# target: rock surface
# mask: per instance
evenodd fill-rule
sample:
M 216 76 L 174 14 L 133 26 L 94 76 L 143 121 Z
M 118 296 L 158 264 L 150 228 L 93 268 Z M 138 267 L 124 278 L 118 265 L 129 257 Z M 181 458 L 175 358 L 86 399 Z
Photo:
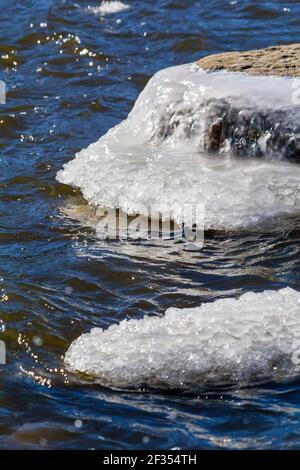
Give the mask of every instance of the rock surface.
M 226 99 L 220 100 L 217 99 L 209 101 L 206 105 L 208 111 L 206 125 L 206 137 L 204 141 L 205 149 L 210 152 L 228 151 L 235 156 L 260 157 L 264 157 L 268 159 L 285 159 L 299 163 L 300 161 L 300 139 L 299 114 L 290 109 L 277 110 L 269 109 L 265 109 L 260 107 L 254 108 L 251 104 L 238 107 L 233 104 L 230 99 Z
M 244 72 L 250 75 L 266 75 L 300 77 L 300 44 L 294 44 L 290 45 L 269 47 L 265 49 L 241 52 L 230 52 L 208 56 L 196 62 L 202 69 L 211 71 L 224 70 L 236 72 Z
M 214 109 L 214 122 L 208 122 L 209 128 L 207 135 L 206 150 L 211 151 L 218 151 L 223 148 L 226 141 L 229 145 L 231 152 L 237 155 L 245 155 L 257 157 L 264 156 L 286 158 L 296 162 L 300 162 L 300 139 L 299 118 L 295 109 L 284 109 L 275 111 L 271 109 L 249 108 L 242 109 L 236 108 L 229 102 L 225 100 L 216 100 L 211 105 Z M 241 52 L 230 52 L 208 56 L 198 61 L 197 65 L 208 71 L 244 72 L 248 75 L 259 76 L 295 77 L 300 77 L 300 43 L 282 46 L 275 46 L 264 49 Z

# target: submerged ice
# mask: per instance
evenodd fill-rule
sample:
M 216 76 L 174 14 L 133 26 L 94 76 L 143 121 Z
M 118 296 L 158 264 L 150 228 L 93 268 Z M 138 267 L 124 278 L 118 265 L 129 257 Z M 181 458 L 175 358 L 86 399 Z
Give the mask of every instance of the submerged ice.
M 300 80 L 271 77 L 255 77 L 242 74 L 222 72 L 207 73 L 201 70 L 194 63 L 171 68 L 158 72 L 150 81 L 137 100 L 127 119 L 112 129 L 97 142 L 78 153 L 75 159 L 67 164 L 57 175 L 58 181 L 80 188 L 84 196 L 90 203 L 104 207 L 116 207 L 130 213 L 141 212 L 141 206 L 148 208 L 153 204 L 162 212 L 172 212 L 176 222 L 181 222 L 182 204 L 202 204 L 205 208 L 205 228 L 227 229 L 257 225 L 278 216 L 300 213 L 300 166 L 295 163 L 299 158 L 300 114 L 297 104 Z
M 197 308 L 178 309 L 174 308 L 168 309 L 163 317 L 145 317 L 140 320 L 125 320 L 104 330 L 96 328 L 78 338 L 70 347 L 65 356 L 65 362 L 70 369 L 92 375 L 104 386 L 120 388 L 132 388 L 143 386 L 164 389 L 199 389 L 211 386 L 244 385 L 291 378 L 300 373 L 300 293 L 290 288 L 286 288 L 278 291 L 267 291 L 260 293 L 249 293 L 242 295 L 239 299 L 227 298 L 204 304 Z

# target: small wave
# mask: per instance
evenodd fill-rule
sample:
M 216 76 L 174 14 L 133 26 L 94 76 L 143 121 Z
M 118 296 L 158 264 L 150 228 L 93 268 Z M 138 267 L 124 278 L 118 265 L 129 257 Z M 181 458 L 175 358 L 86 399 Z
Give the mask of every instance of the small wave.
M 100 6 L 96 7 L 89 7 L 88 10 L 95 14 L 105 15 L 118 13 L 122 11 L 126 10 L 130 8 L 130 6 L 120 1 L 103 1 Z
M 194 389 L 230 385 L 243 386 L 265 381 L 286 379 L 297 375 L 300 370 L 299 358 L 300 346 L 300 293 L 290 288 L 286 288 L 278 291 L 267 291 L 260 293 L 249 293 L 242 295 L 239 299 L 227 298 L 204 304 L 200 307 L 183 309 L 169 308 L 164 317 L 145 317 L 140 320 L 125 320 L 104 330 L 96 328 L 78 338 L 70 347 L 65 356 L 65 362 L 70 369 L 93 375 L 101 385 L 118 388 L 135 388 L 141 386 L 160 389 Z

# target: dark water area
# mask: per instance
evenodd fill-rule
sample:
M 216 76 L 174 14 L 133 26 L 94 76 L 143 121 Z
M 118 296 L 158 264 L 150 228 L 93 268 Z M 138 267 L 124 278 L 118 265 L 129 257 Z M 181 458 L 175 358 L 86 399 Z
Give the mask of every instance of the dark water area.
M 168 307 L 194 307 L 203 302 L 238 295 L 251 290 L 255 292 L 289 286 L 300 291 L 299 222 L 287 228 L 281 225 L 275 233 L 207 233 L 203 251 L 189 255 L 165 243 L 147 247 L 135 242 L 121 243 L 109 241 L 100 242 L 91 228 L 65 216 L 62 209 L 68 200 L 78 193 L 54 180 L 56 173 L 76 152 L 94 141 L 128 114 L 138 95 L 154 72 L 165 67 L 193 61 L 211 53 L 251 49 L 299 41 L 300 3 L 293 1 L 267 1 L 123 0 L 130 8 L 114 14 L 100 15 L 87 8 L 100 5 L 94 0 L 0 0 L 0 78 L 6 82 L 8 103 L 0 105 L 0 339 L 6 342 L 8 364 L 0 366 L 0 448 L 18 449 L 109 448 L 121 449 L 186 448 L 212 449 L 221 448 L 300 448 L 300 382 L 192 394 L 116 392 L 102 388 L 89 379 L 64 371 L 63 356 L 72 341 L 95 326 L 106 327 L 125 318 L 140 318 L 146 314 L 163 314 Z

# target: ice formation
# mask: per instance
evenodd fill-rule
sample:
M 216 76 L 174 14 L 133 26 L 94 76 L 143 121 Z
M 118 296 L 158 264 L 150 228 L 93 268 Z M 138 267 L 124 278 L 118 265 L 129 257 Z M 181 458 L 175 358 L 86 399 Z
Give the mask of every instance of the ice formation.
M 104 15 L 118 13 L 122 11 L 126 10 L 130 8 L 129 5 L 122 3 L 124 2 L 118 1 L 102 1 L 101 5 L 97 7 L 89 7 L 89 10 L 96 14 Z
M 287 158 L 295 161 L 299 158 L 300 111 L 297 105 L 299 97 L 300 80 L 271 77 L 255 77 L 237 73 L 219 72 L 209 73 L 200 69 L 193 63 L 163 70 L 154 75 L 138 98 L 127 119 L 112 129 L 95 143 L 78 153 L 75 159 L 67 164 L 57 175 L 58 181 L 80 188 L 84 196 L 90 203 L 104 207 L 118 207 L 129 213 L 141 213 L 148 216 L 150 206 L 155 205 L 161 212 L 172 213 L 175 221 L 181 223 L 182 204 L 196 205 L 201 203 L 205 208 L 205 228 L 226 229 L 255 226 L 278 216 L 288 216 L 300 213 L 300 165 L 288 162 Z
M 237 385 L 242 386 L 272 380 L 287 379 L 300 373 L 300 293 L 290 288 L 286 288 L 278 291 L 267 291 L 260 293 L 246 293 L 238 299 L 230 298 L 218 300 L 212 303 L 206 303 L 197 308 L 178 309 L 174 308 L 168 309 L 163 317 L 145 317 L 140 320 L 125 320 L 104 330 L 97 328 L 92 329 L 90 333 L 84 334 L 72 343 L 65 357 L 65 362 L 70 369 L 93 375 L 104 386 L 129 389 L 141 386 L 164 389 L 199 389 L 211 386 Z

